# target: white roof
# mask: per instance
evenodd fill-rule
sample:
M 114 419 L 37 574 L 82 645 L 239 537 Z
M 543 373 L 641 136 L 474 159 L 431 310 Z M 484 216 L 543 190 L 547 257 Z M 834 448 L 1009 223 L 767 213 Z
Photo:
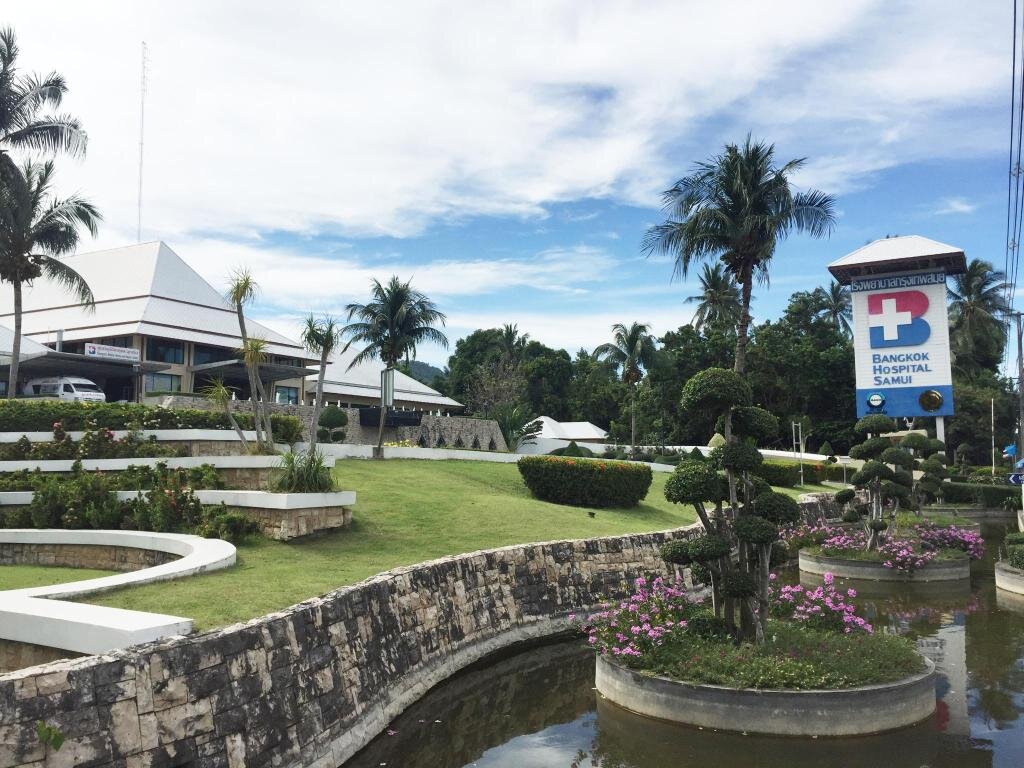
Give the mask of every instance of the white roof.
M 241 347 L 236 313 L 221 293 L 207 282 L 162 241 L 70 256 L 64 261 L 86 279 L 97 302 L 91 311 L 56 283 L 42 279 L 24 290 L 23 333 L 43 342 L 54 342 L 57 330 L 63 329 L 66 342 L 134 333 L 232 348 Z M 313 360 L 301 344 L 251 319 L 247 319 L 248 334 L 266 339 L 268 353 Z M 13 300 L 10 286 L 5 284 L 0 289 L 0 320 L 11 323 Z
M 586 440 L 604 440 L 607 436 L 607 432 L 591 422 L 559 422 L 546 416 L 542 416 L 537 419 L 543 425 L 538 437 L 573 441 Z
M 918 235 L 909 235 L 884 238 L 873 241 L 831 263 L 828 268 L 840 282 L 849 282 L 850 278 L 859 275 L 864 268 L 870 267 L 870 273 L 942 266 L 948 274 L 957 274 L 965 270 L 966 258 L 962 249 Z
M 20 357 L 22 361 L 44 355 L 51 350 L 43 345 L 23 336 L 21 344 Z M 0 326 L 0 362 L 10 362 L 5 359 L 10 357 L 12 352 L 14 333 L 12 329 L 5 326 Z
M 340 352 L 332 356 L 325 375 L 324 392 L 328 395 L 353 396 L 367 397 L 375 399 L 380 399 L 380 377 L 383 365 L 375 361 L 363 362 L 349 369 L 349 365 L 358 353 L 359 349 L 354 347 L 345 352 Z M 423 383 L 399 371 L 395 371 L 395 400 L 399 403 L 421 404 L 452 407 L 462 407 L 461 403 L 440 393 Z M 316 384 L 315 376 L 307 379 L 306 392 L 315 392 Z

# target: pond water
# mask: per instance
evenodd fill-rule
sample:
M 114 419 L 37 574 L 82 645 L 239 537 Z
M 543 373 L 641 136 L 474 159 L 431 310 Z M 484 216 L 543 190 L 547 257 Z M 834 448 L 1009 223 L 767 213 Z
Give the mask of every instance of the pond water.
M 897 632 L 913 638 L 939 669 L 937 714 L 915 727 L 873 737 L 817 740 L 747 736 L 689 728 L 636 716 L 600 698 L 594 689 L 593 653 L 576 641 L 535 648 L 463 673 L 438 687 L 393 722 L 389 730 L 345 764 L 345 768 L 636 768 L 679 768 L 723 766 L 770 768 L 925 768 L 968 767 L 1021 768 L 1024 764 L 1024 599 L 995 593 L 992 557 L 1005 531 L 1001 525 L 982 528 L 989 549 L 985 560 L 973 564 L 970 584 L 911 589 L 904 585 L 856 585 L 861 591 L 858 599 L 879 631 Z

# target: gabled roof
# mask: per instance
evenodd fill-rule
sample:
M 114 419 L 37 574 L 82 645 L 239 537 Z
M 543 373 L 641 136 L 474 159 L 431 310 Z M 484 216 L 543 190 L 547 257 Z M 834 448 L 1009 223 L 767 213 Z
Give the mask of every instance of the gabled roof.
M 372 361 L 366 361 L 349 368 L 349 366 L 358 353 L 358 349 L 352 348 L 347 351 L 333 355 L 326 370 L 324 388 L 325 394 L 332 395 L 380 398 L 380 378 L 383 365 Z M 452 408 L 461 408 L 463 404 L 438 392 L 425 384 L 397 370 L 395 376 L 395 402 L 441 406 Z M 315 378 L 311 378 L 306 385 L 306 392 L 315 392 L 316 385 Z
M 854 278 L 872 275 L 929 269 L 942 269 L 948 274 L 960 274 L 966 270 L 966 256 L 960 248 L 917 235 L 884 238 L 873 241 L 831 263 L 828 268 L 839 283 L 848 285 Z
M 607 432 L 591 422 L 559 422 L 549 417 L 542 416 L 537 419 L 543 427 L 537 437 L 567 440 L 586 441 L 603 440 L 607 438 Z
M 29 338 L 23 336 L 20 349 L 20 359 L 24 361 L 44 355 L 52 350 L 45 346 Z M 14 333 L 11 328 L 4 326 L 0 326 L 0 363 L 9 363 L 12 354 Z
M 236 313 L 221 293 L 204 279 L 163 242 L 152 242 L 76 255 L 63 260 L 84 277 L 96 299 L 95 309 L 91 311 L 54 281 L 40 280 L 24 290 L 23 333 L 40 341 L 53 341 L 57 330 L 64 330 L 64 340 L 71 341 L 136 333 L 224 347 L 239 347 L 241 343 Z M 266 339 L 268 353 L 313 360 L 301 344 L 251 319 L 246 319 L 249 335 Z M 12 322 L 13 302 L 10 285 L 2 285 L 0 289 L 0 322 Z

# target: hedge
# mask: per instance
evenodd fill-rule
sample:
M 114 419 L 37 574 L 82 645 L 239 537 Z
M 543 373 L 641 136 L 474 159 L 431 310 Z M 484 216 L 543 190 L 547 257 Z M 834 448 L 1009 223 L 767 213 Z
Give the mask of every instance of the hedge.
M 556 503 L 588 507 L 628 507 L 637 505 L 647 494 L 653 478 L 651 468 L 643 464 L 627 462 L 565 458 L 550 456 L 525 456 L 519 459 L 517 465 L 526 485 L 536 498 Z
M 58 421 L 65 431 L 83 431 L 90 421 L 96 427 L 114 430 L 135 429 L 232 429 L 225 413 L 195 409 L 171 409 L 124 403 L 87 403 L 52 400 L 17 400 L 0 400 L 0 432 L 51 432 Z M 301 424 L 296 417 L 280 414 L 272 414 L 272 423 L 276 439 L 290 443 L 301 439 Z M 236 420 L 244 428 L 252 428 L 252 415 L 245 413 L 235 413 Z
M 764 461 L 753 473 L 762 478 L 772 486 L 781 487 L 796 487 L 800 481 L 800 470 L 798 464 L 779 463 Z M 807 467 L 805 464 L 805 480 L 806 476 Z
M 941 484 L 943 500 L 948 503 L 975 504 L 988 508 L 1002 508 L 1006 499 L 1012 499 L 1015 508 L 1021 508 L 1021 492 L 1018 486 L 1004 486 L 970 483 L 947 482 Z

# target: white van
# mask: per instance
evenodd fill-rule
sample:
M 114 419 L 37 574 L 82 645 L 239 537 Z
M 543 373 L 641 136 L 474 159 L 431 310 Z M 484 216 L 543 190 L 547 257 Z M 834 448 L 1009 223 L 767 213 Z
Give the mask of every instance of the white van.
M 28 396 L 51 397 L 66 401 L 97 402 L 106 402 L 105 393 L 93 382 L 87 379 L 76 377 L 51 377 L 28 380 L 23 389 L 23 394 Z

